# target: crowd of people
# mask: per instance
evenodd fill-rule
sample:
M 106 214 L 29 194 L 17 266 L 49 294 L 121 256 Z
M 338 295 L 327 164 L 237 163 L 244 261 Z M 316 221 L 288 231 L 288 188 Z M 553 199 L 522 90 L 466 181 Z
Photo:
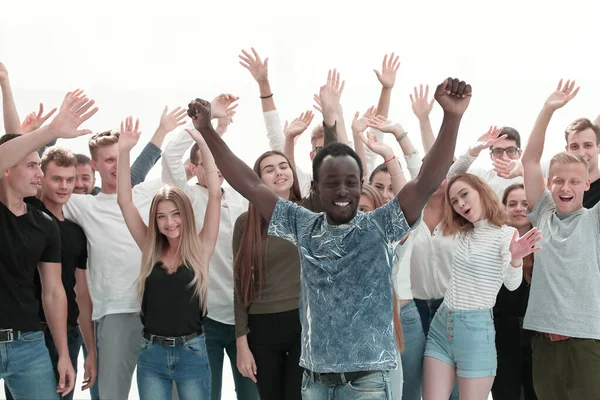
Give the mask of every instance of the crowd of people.
M 85 359 L 79 380 L 92 399 L 128 399 L 135 369 L 140 400 L 221 399 L 225 353 L 229 359 L 238 400 L 402 399 L 406 400 L 493 399 L 597 399 L 600 391 L 600 254 L 594 242 L 600 232 L 600 125 L 586 118 L 575 119 L 565 130 L 565 150 L 542 162 L 546 132 L 553 114 L 577 96 L 575 81 L 561 81 L 545 102 L 523 149 L 519 132 L 512 127 L 491 127 L 464 154 L 454 157 L 460 123 L 473 95 L 471 85 L 453 77 L 441 81 L 430 99 L 429 86 L 419 85 L 410 97 L 421 135 L 411 135 L 390 117 L 391 97 L 400 63 L 398 56 L 386 55 L 375 74 L 382 90 L 376 106 L 353 116 L 348 132 L 341 103 L 344 84 L 339 72 L 331 69 L 315 97 L 315 111 L 306 111 L 290 123 L 281 123 L 269 80 L 268 62 L 253 49 L 240 53 L 240 63 L 256 81 L 270 147 L 250 168 L 230 150 L 223 138 L 235 116 L 238 97 L 220 93 L 211 101 L 197 97 L 185 108 L 164 109 L 157 129 L 132 165 L 129 155 L 140 139 L 139 120 L 127 116 L 118 128 L 89 136 L 89 155 L 75 154 L 55 141 L 93 134 L 80 127 L 98 111 L 95 102 L 80 89 L 67 93 L 61 106 L 45 114 L 43 107 L 19 120 L 6 67 L 0 63 L 0 78 L 5 132 L 0 141 L 0 358 L 7 399 L 73 399 L 80 349 Z M 312 172 L 296 168 L 295 140 L 316 120 L 310 135 Z M 443 119 L 436 137 L 429 116 L 436 101 L 443 110 Z M 484 150 L 490 158 L 489 168 L 478 170 L 471 166 Z M 159 159 L 162 165 L 161 178 L 145 179 Z M 386 133 L 393 135 L 405 159 L 384 141 Z M 412 142 L 421 139 L 425 154 L 420 154 Z M 179 128 L 164 148 L 165 137 Z

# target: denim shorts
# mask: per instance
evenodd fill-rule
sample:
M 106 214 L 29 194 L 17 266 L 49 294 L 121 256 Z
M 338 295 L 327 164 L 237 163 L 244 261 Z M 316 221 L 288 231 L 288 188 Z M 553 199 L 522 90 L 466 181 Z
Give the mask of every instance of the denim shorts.
M 438 310 L 431 324 L 425 351 L 425 355 L 439 360 L 450 365 L 456 369 L 458 377 L 467 378 L 476 378 L 496 376 L 497 360 L 495 341 L 495 333 L 492 310 L 488 309 L 482 310 L 451 310 L 443 303 Z

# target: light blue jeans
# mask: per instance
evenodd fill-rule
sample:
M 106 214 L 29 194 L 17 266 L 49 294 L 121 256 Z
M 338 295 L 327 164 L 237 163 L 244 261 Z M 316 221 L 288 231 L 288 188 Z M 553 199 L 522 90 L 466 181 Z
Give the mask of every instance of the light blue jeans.
M 180 400 L 209 400 L 211 388 L 211 374 L 204 334 L 195 338 L 172 347 L 167 347 L 157 344 L 153 344 L 142 337 L 140 351 L 137 363 L 137 381 L 140 400 L 172 400 L 173 381 L 176 386 L 178 395 Z
M 4 379 L 6 385 L 15 399 L 59 400 L 59 395 L 56 391 L 57 382 L 48 350 L 46 345 L 43 331 L 25 332 L 12 342 L 0 343 L 0 379 Z
M 405 348 L 403 352 L 400 356 L 401 362 L 401 375 L 392 370 L 391 380 L 393 399 L 411 400 L 420 400 L 422 392 L 422 383 L 423 359 L 426 341 L 422 326 L 419 312 L 413 300 L 409 300 L 411 301 L 403 306 L 400 311 L 400 316 L 403 333 Z
M 344 385 L 330 386 L 326 386 L 314 381 L 307 372 L 304 371 L 301 390 L 303 400 L 393 400 L 390 388 L 390 371 L 380 371 L 363 377 L 351 382 L 349 382 Z

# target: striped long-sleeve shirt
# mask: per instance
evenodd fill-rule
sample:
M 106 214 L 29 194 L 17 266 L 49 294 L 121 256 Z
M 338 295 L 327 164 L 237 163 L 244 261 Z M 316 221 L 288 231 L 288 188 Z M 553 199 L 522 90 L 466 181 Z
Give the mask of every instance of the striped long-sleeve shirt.
M 459 310 L 466 310 L 489 309 L 493 308 L 499 290 L 503 283 L 510 291 L 515 290 L 520 286 L 522 278 L 522 267 L 516 268 L 510 265 L 511 255 L 509 248 L 515 229 L 506 225 L 499 227 L 491 224 L 486 220 L 475 222 L 473 231 L 461 235 L 453 259 L 452 274 L 444 302 L 450 309 Z

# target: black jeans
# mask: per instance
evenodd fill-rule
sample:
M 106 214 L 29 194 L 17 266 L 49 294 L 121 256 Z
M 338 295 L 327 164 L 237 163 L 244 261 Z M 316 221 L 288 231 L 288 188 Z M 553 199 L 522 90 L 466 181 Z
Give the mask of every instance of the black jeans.
M 257 386 L 261 400 L 301 400 L 301 389 L 303 369 L 299 365 L 301 349 L 301 327 L 298 309 L 290 311 L 271 314 L 248 314 L 248 326 L 250 330 L 248 337 L 248 343 L 255 360 L 257 368 Z
M 535 333 L 522 329 L 522 318 L 514 317 L 494 317 L 496 332 L 497 366 L 497 374 L 492 387 L 492 396 L 494 400 L 537 400 L 533 385 L 531 336 Z

